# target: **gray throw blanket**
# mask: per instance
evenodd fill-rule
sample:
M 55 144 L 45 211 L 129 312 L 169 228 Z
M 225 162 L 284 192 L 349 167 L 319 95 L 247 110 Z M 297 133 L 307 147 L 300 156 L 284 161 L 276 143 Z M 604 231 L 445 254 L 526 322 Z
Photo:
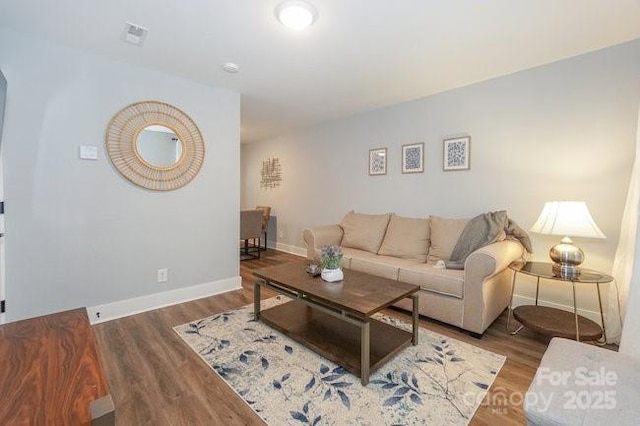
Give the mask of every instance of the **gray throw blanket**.
M 519 226 L 515 222 L 508 218 L 506 210 L 481 214 L 471 219 L 465 227 L 453 250 L 449 261 L 445 261 L 445 265 L 447 269 L 456 269 L 460 270 L 464 269 L 464 263 L 466 259 L 471 253 L 480 248 L 497 241 L 505 233 L 507 237 L 516 238 L 530 254 L 532 251 L 532 247 L 528 234 Z

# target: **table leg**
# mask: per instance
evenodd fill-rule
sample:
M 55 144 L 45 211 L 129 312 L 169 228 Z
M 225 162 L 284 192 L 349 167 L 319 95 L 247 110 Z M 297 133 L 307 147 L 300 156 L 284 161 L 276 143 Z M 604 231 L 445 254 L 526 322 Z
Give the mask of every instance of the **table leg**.
M 606 344 L 607 340 L 605 322 L 602 305 L 600 287 L 600 283 L 596 283 L 598 298 L 600 313 L 602 327 L 603 333 L 603 344 Z
M 516 334 L 522 327 L 514 332 L 511 332 L 510 326 L 512 315 L 513 317 L 513 299 L 515 287 L 515 283 L 517 274 L 517 270 L 513 272 L 512 282 L 511 295 L 510 302 L 508 308 L 508 312 L 506 328 L 507 332 L 512 334 Z
M 537 277 L 536 293 L 535 304 L 537 307 L 538 305 L 539 295 L 539 291 L 540 277 Z
M 419 316 L 419 296 L 415 294 L 411 296 L 413 303 L 413 307 L 412 330 L 413 334 L 412 339 L 412 343 L 414 346 L 418 344 L 419 338 L 419 322 L 418 324 Z
M 361 383 L 364 387 L 369 383 L 370 365 L 370 323 L 367 321 L 362 324 L 361 329 Z
M 576 341 L 580 341 L 579 338 L 579 326 L 578 315 L 577 310 L 576 295 L 575 281 L 572 281 L 573 298 L 574 310 L 575 323 L 576 333 Z
M 261 289 L 262 279 L 261 281 L 260 279 L 255 281 L 254 286 L 254 320 L 258 321 L 260 317 L 260 313 L 261 305 L 260 307 L 261 299 Z

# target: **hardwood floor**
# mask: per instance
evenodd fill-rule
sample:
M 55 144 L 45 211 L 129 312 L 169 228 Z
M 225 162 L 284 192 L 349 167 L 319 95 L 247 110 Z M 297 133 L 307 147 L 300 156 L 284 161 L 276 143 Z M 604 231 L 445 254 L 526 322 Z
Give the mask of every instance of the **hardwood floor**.
M 240 307 L 253 302 L 253 283 L 252 270 L 301 258 L 289 254 L 269 250 L 261 255 L 261 259 L 241 262 L 242 289 L 93 326 L 95 331 L 109 385 L 116 409 L 116 425 L 260 425 L 262 421 L 172 330 L 174 326 L 209 316 L 215 313 Z M 471 422 L 472 425 L 523 424 L 522 400 L 550 339 L 524 329 L 516 337 L 506 333 L 506 312 L 487 331 L 482 339 L 476 339 L 454 327 L 427 319 L 420 319 L 421 326 L 439 333 L 506 356 L 506 362 Z M 400 316 L 410 321 L 409 315 L 402 311 L 391 310 L 390 314 Z M 263 290 L 263 298 L 272 297 L 271 293 Z

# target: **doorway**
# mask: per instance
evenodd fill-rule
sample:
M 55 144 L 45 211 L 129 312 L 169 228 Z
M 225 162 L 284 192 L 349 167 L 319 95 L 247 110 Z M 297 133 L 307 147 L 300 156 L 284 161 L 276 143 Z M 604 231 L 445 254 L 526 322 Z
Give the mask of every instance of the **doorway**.
M 6 285 L 5 262 L 5 243 L 4 196 L 4 182 L 3 159 L 3 147 L 2 140 L 4 115 L 6 100 L 7 82 L 1 70 L 0 71 L 0 302 L 0 324 L 4 324 L 6 321 L 5 306 L 6 292 L 5 294 Z

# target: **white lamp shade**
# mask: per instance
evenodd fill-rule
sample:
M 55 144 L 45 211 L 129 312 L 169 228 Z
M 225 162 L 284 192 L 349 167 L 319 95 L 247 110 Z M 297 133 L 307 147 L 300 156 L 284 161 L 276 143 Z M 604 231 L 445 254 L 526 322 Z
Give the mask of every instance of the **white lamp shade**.
M 585 202 L 579 201 L 555 201 L 551 202 L 546 202 L 542 211 L 538 219 L 530 229 L 531 232 L 543 234 L 575 237 L 598 238 L 602 239 L 606 238 L 593 219 Z

